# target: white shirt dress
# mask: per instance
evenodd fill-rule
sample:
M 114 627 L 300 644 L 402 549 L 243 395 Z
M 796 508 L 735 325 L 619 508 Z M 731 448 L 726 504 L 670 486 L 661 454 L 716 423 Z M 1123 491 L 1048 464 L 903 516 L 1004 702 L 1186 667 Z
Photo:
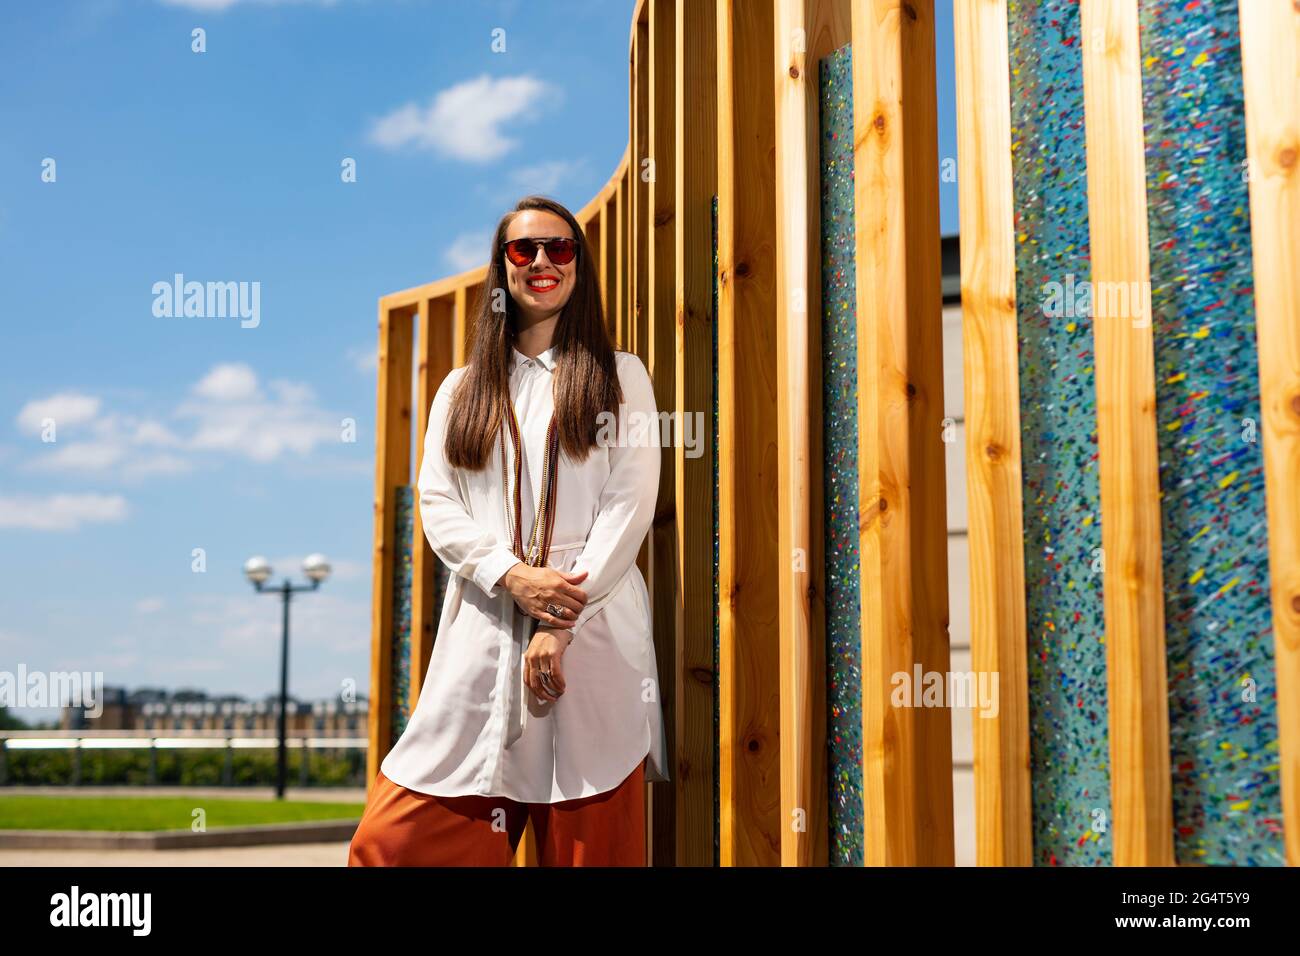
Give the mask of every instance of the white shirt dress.
M 579 585 L 588 597 L 560 663 L 567 688 L 557 701 L 540 701 L 524 683 L 523 661 L 532 623 L 498 579 L 519 560 L 510 549 L 499 439 L 483 471 L 452 469 L 445 456 L 444 436 L 451 395 L 466 367 L 454 369 L 441 384 L 432 405 L 417 484 L 424 530 L 433 550 L 451 572 L 426 678 L 407 728 L 380 765 L 384 776 L 405 788 L 437 796 L 496 795 L 527 803 L 551 803 L 585 797 L 617 788 L 648 754 L 646 781 L 669 780 L 648 591 L 635 559 L 652 522 L 659 484 L 661 447 L 652 382 L 644 365 L 634 353 L 618 351 L 615 358 L 623 395 L 620 426 L 607 428 L 608 440 L 591 449 L 587 460 L 577 464 L 560 449 L 555 518 L 548 565 L 563 571 L 589 572 Z M 519 425 L 524 457 L 521 522 L 525 542 L 532 528 L 541 481 L 556 361 L 554 346 L 532 360 L 514 348 L 509 387 Z

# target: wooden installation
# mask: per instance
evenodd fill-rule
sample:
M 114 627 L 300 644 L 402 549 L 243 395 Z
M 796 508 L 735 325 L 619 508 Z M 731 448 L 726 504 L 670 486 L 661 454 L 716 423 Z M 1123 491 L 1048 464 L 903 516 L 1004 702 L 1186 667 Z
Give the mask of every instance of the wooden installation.
M 629 31 L 627 147 L 608 181 L 576 215 L 596 262 L 611 338 L 646 362 L 666 429 L 658 507 L 638 563 L 648 583 L 672 780 L 647 785 L 648 862 L 656 866 L 951 866 L 955 860 L 952 721 L 973 722 L 975 862 L 982 866 L 1279 865 L 1300 863 L 1300 214 L 1300 7 L 1252 0 L 960 0 L 952 5 L 954 49 L 936 48 L 935 0 L 636 0 Z M 410 714 L 427 672 L 446 578 L 411 507 L 429 405 L 442 378 L 466 361 L 471 311 L 484 293 L 487 266 L 380 297 L 369 767 L 371 778 Z M 964 437 L 955 501 L 967 501 L 971 672 L 954 672 L 949 631 L 948 447 L 957 439 L 944 410 L 936 60 L 955 62 Z M 537 862 L 530 833 L 515 864 Z

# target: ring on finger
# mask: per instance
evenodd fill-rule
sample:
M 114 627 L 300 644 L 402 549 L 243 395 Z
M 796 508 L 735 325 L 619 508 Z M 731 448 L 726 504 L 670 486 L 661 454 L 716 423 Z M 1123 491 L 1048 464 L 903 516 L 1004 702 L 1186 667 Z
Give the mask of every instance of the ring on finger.
M 549 602 L 546 606 L 547 613 L 559 618 L 565 618 L 565 609 Z

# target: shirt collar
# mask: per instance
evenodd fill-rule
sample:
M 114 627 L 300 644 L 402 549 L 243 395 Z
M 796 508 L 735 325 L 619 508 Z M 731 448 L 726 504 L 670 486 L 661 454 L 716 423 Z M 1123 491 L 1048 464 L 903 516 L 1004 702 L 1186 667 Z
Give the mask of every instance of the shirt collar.
M 536 355 L 536 362 L 553 373 L 556 363 L 555 352 L 555 345 Z M 512 358 L 511 371 L 518 368 L 530 358 L 512 345 Z

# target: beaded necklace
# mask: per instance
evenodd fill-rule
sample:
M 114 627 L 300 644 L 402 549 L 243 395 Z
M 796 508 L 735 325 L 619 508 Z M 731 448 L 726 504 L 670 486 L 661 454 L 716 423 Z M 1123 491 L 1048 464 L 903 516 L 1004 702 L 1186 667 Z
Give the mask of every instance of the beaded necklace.
M 506 478 L 504 486 L 506 514 L 513 517 L 512 552 L 528 566 L 545 566 L 552 540 L 556 495 L 558 452 L 559 447 L 557 423 L 553 412 L 546 432 L 546 455 L 544 460 L 542 485 L 526 552 L 523 544 L 521 511 L 522 501 L 522 463 L 520 430 L 512 403 L 507 395 L 503 402 L 503 417 L 508 425 L 514 452 L 514 488 L 512 509 L 505 434 L 506 428 L 501 430 L 501 449 L 502 471 Z

